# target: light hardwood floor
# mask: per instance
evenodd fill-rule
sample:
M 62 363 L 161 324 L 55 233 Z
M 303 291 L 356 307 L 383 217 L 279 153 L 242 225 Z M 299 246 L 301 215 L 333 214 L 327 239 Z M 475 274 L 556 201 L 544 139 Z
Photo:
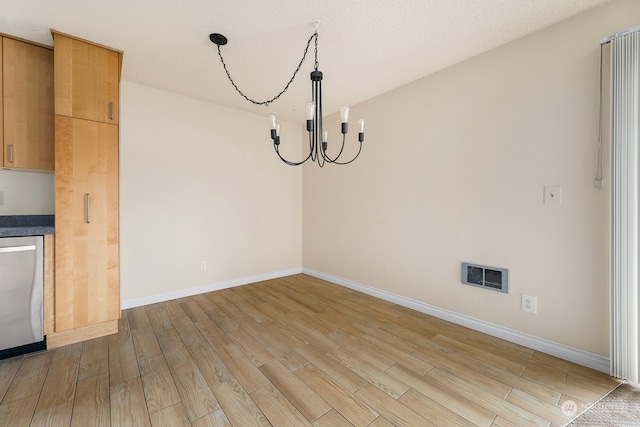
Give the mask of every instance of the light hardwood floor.
M 32 355 L 0 361 L 0 426 L 237 426 L 414 426 L 535 426 L 564 425 L 574 417 L 563 414 L 562 404 L 572 400 L 580 411 L 619 384 L 604 374 L 341 287 L 304 275 L 297 275 L 123 311 L 118 334 Z

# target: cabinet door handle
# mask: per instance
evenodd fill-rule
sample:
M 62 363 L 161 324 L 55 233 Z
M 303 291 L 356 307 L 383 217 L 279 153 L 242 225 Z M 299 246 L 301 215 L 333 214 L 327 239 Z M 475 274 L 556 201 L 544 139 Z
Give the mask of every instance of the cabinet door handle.
M 13 144 L 9 144 L 9 163 L 13 163 L 14 161 L 14 151 Z
M 90 194 L 86 193 L 88 194 L 85 194 L 85 205 L 86 209 L 85 214 L 86 223 L 90 223 Z
M 109 114 L 110 120 L 113 120 L 114 118 L 114 106 L 113 102 L 109 102 Z

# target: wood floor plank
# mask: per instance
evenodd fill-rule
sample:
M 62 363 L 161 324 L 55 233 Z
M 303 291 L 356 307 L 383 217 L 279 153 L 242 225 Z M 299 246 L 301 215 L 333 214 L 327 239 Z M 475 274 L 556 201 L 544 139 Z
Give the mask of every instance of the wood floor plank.
M 37 410 L 34 414 L 30 427 L 39 427 L 62 426 L 70 425 L 72 415 L 73 401 L 67 401 L 55 406 Z
M 19 356 L 8 359 L 0 360 L 0 403 L 2 402 L 4 397 L 20 367 L 24 359 L 24 356 Z
M 338 330 L 327 337 L 336 344 L 336 347 L 339 347 L 352 353 L 358 354 L 361 359 L 383 371 L 394 365 L 397 362 L 392 358 L 387 356 L 382 352 L 378 350 L 371 344 L 357 336 L 348 336 Z M 326 348 L 327 351 L 333 350 L 335 347 L 333 348 Z
M 108 360 L 108 336 L 102 337 L 86 341 L 82 343 L 82 347 L 79 370 L 78 373 L 78 381 L 80 381 L 90 377 L 102 374 L 109 371 Z
M 192 322 L 203 320 L 209 318 L 205 312 L 195 300 L 190 298 L 180 303 L 180 305 L 189 318 L 190 318 Z
M 482 389 L 464 381 L 457 377 L 444 371 L 434 368 L 425 375 L 432 378 L 442 386 L 447 388 L 485 408 L 498 416 L 510 421 L 519 423 L 522 427 L 529 426 L 549 426 L 550 422 L 541 417 L 511 403 L 492 395 L 485 393 Z
M 354 372 L 361 377 L 366 379 L 371 384 L 378 388 L 390 396 L 396 399 L 408 390 L 409 386 L 403 383 L 393 376 L 369 363 L 358 355 L 340 348 L 327 352 L 327 354 L 332 357 L 346 367 Z
M 171 320 L 177 319 L 178 318 L 187 316 L 186 312 L 185 312 L 180 299 L 174 300 L 166 301 L 161 304 L 166 311 L 166 313 Z
M 186 412 L 181 402 L 179 402 L 158 411 L 150 414 L 150 419 L 152 427 L 191 427 L 191 424 L 186 414 Z
M 111 425 L 110 418 L 110 406 L 109 375 L 107 372 L 78 381 L 72 415 L 71 427 L 83 427 L 91 425 L 97 427 L 108 427 Z
M 265 376 L 285 397 L 309 422 L 312 422 L 325 413 L 331 410 L 331 406 L 323 399 L 302 380 L 278 361 L 274 360 L 260 366 L 260 370 Z
M 170 365 L 183 363 L 190 359 L 189 351 L 182 341 L 178 333 L 174 327 L 169 329 L 164 329 L 161 331 L 156 331 L 156 335 L 166 361 Z
M 149 326 L 132 329 L 132 335 L 136 357 L 139 362 L 163 354 L 154 331 L 150 323 Z
M 188 316 L 172 320 L 172 322 L 182 341 L 185 346 L 187 346 L 198 343 L 204 341 L 204 338 L 194 323 L 194 321 Z
M 143 389 L 141 379 L 137 377 L 110 387 L 110 394 L 111 424 L 114 426 L 135 426 L 146 427 L 150 426 L 149 414 L 146 407 Z
M 0 405 L 0 426 L 22 427 L 26 427 L 30 426 L 39 396 L 37 394 L 5 404 Z
M 209 298 L 211 300 L 215 300 L 218 313 L 216 317 L 221 315 L 220 311 L 223 311 L 225 316 L 230 319 L 233 319 L 233 324 L 237 327 L 231 327 L 225 332 L 230 332 L 234 330 L 241 329 L 250 335 L 253 336 L 263 332 L 263 327 L 250 316 L 245 313 L 240 309 L 231 301 L 222 296 Z M 211 314 L 213 311 L 209 311 Z
M 353 425 L 339 413 L 333 409 L 326 413 L 311 424 L 315 427 L 352 427 Z
M 516 389 L 510 393 L 506 400 L 511 403 L 532 413 L 534 413 L 551 422 L 552 425 L 557 426 L 563 426 L 569 422 L 573 417 L 569 417 L 563 414 L 561 407 L 549 403 Z
M 40 394 L 51 363 L 53 359 L 53 352 L 47 352 L 38 354 L 24 358 L 9 387 L 1 404 L 22 400 L 27 397 Z
M 222 382 L 213 387 L 213 391 L 229 421 L 234 426 L 271 426 L 271 424 L 264 415 L 239 382 L 234 378 L 230 380 Z
M 151 324 L 155 332 L 157 333 L 163 330 L 173 328 L 173 325 L 169 316 L 166 310 L 163 305 L 159 305 L 154 308 L 147 310 L 147 314 L 149 318 Z
M 191 423 L 192 427 L 233 427 L 222 409 L 218 409 L 196 420 Z
M 470 421 L 446 407 L 436 402 L 429 397 L 412 389 L 410 389 L 397 400 L 399 402 L 411 409 L 415 412 L 439 426 L 463 426 L 467 427 L 482 426 L 482 424 L 477 424 Z M 489 422 L 486 426 L 492 425 Z
M 294 372 L 295 374 L 328 403 L 332 409 L 338 413 L 352 425 L 356 427 L 365 427 L 379 415 L 377 413 L 336 383 L 326 376 L 314 366 L 310 364 L 302 367 Z
M 494 395 L 501 399 L 505 399 L 511 390 L 511 386 L 508 385 L 487 375 L 480 370 L 467 367 L 456 362 L 461 358 L 470 357 L 464 354 L 460 354 L 455 351 L 449 355 L 445 355 L 438 351 L 423 352 L 416 351 L 412 353 L 428 360 L 433 366 L 464 378 L 486 392 Z
M 278 360 L 285 365 L 288 369 L 293 370 L 297 369 L 307 363 L 307 360 L 300 355 L 294 350 L 273 337 L 269 332 L 266 332 L 253 337 L 257 341 L 271 354 Z
M 76 355 L 60 359 L 54 359 L 50 365 L 49 369 L 36 410 L 38 411 L 62 404 L 69 401 L 74 397 L 80 360 L 80 355 Z
M 152 326 L 147 313 L 147 311 L 144 306 L 133 308 L 127 311 L 127 314 L 131 330 Z
M 547 402 L 557 404 L 560 398 L 561 393 L 542 384 L 517 375 L 512 374 L 497 367 L 490 365 L 484 363 L 467 355 L 456 353 L 448 355 L 449 360 L 466 367 L 513 388 L 518 389 Z
M 148 411 L 152 413 L 172 405 L 180 401 L 180 396 L 163 355 L 159 355 L 152 358 L 146 359 L 140 362 L 140 369 L 143 389 Z
M 135 349 L 131 337 L 126 340 L 118 339 L 117 334 L 109 336 L 109 363 L 110 383 L 112 386 L 129 380 L 134 378 L 139 377 L 139 373 Z
M 169 366 L 172 376 L 190 421 L 195 420 L 221 407 L 220 406 L 213 393 L 193 360 L 190 358 L 184 362 L 173 364 Z
M 336 360 L 325 353 L 309 345 L 309 346 L 296 348 L 296 352 L 303 356 L 307 360 L 319 369 L 326 375 L 342 387 L 352 393 L 364 386 L 367 382 L 364 378 L 340 363 L 336 363 Z
M 420 426 L 435 426 L 429 421 L 404 405 L 400 403 L 378 388 L 371 384 L 367 384 L 355 393 L 356 396 L 369 406 L 374 408 L 386 419 L 396 426 L 405 426 L 409 427 Z
M 190 354 L 210 388 L 222 382 L 234 379 L 233 375 L 229 370 L 223 361 L 213 348 L 207 342 L 203 342 L 187 346 Z
M 218 325 L 209 318 L 199 321 L 194 323 L 204 337 L 210 345 L 214 348 L 225 346 L 233 343 L 233 342 Z
M 237 380 L 248 393 L 250 393 L 255 390 L 268 384 L 268 380 L 243 352 L 234 344 L 226 346 L 215 350 L 228 368 Z
M 490 426 L 496 415 L 481 405 L 459 394 L 454 390 L 442 387 L 434 380 L 428 376 L 418 376 L 414 372 L 399 365 L 389 368 L 388 372 L 407 384 L 414 390 L 427 397 L 441 406 L 450 409 L 463 418 L 478 426 Z
M 292 427 L 303 426 L 313 426 L 305 417 L 275 386 L 269 384 L 251 393 L 251 397 L 256 403 L 262 412 L 273 426 L 288 426 Z
M 274 355 L 269 352 L 268 349 L 263 346 L 260 341 L 256 340 L 252 335 L 242 329 L 238 329 L 227 334 L 238 347 L 252 362 L 256 366 L 260 366 L 274 359 Z

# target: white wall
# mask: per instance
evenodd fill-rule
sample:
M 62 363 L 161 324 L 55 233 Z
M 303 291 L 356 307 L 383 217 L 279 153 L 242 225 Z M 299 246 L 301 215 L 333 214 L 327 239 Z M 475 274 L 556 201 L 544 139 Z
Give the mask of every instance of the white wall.
M 238 111 L 127 82 L 121 82 L 121 167 L 120 171 L 121 271 L 121 293 L 123 301 L 148 298 L 238 279 L 301 267 L 302 189 L 302 170 L 282 164 L 273 152 L 266 117 Z M 300 134 L 302 130 L 298 126 L 283 124 L 283 132 Z M 200 271 L 200 261 L 207 261 L 207 271 Z
M 54 213 L 54 180 L 53 173 L 43 172 L 28 172 L 24 171 L 0 169 L 0 190 L 3 194 L 3 199 L 4 203 L 0 206 L 0 215 L 50 215 Z
M 608 188 L 594 188 L 598 132 L 599 43 L 602 37 L 638 24 L 640 1 L 616 1 L 353 107 L 350 118 L 365 117 L 367 121 L 365 145 L 361 157 L 349 167 L 304 167 L 303 267 L 319 271 L 597 354 L 608 355 Z M 464 261 L 511 269 L 511 287 L 508 295 L 460 284 L 460 263 Z M 562 185 L 562 206 L 543 205 L 544 185 Z M 520 311 L 521 293 L 539 297 L 537 316 Z M 340 124 L 334 115 L 324 125 L 336 135 Z

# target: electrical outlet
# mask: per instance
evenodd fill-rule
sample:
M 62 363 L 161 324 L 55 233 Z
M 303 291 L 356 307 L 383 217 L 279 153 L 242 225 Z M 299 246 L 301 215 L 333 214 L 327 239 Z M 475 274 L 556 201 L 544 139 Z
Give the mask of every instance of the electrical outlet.
M 528 313 L 537 314 L 537 297 L 528 295 L 522 294 L 521 305 L 521 310 Z
M 201 261 L 200 266 L 201 271 L 203 271 L 207 270 L 207 265 L 206 261 Z

